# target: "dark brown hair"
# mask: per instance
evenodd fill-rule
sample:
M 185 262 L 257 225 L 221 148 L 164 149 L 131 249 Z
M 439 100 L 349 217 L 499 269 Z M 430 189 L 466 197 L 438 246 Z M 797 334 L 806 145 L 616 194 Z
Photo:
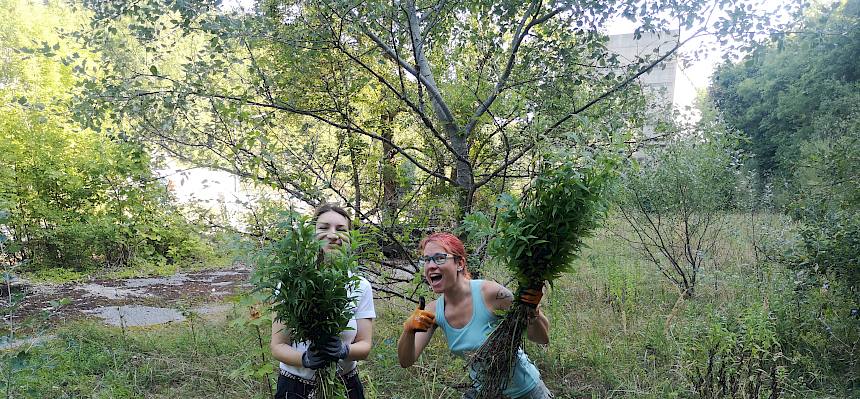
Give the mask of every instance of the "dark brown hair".
M 347 225 L 348 229 L 352 230 L 352 218 L 350 214 L 343 208 L 333 203 L 324 203 L 316 208 L 313 214 L 313 220 L 316 221 L 319 216 L 325 213 L 332 211 L 337 213 L 343 216 L 347 221 Z

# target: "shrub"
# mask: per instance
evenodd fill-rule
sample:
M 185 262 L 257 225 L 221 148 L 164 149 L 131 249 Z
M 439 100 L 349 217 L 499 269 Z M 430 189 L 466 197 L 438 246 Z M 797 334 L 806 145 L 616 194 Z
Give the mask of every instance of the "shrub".
M 677 135 L 661 145 L 650 148 L 649 157 L 626 171 L 621 182 L 619 212 L 632 228 L 633 234 L 619 233 L 657 267 L 660 272 L 687 296 L 692 296 L 702 267 L 714 253 L 719 234 L 727 222 L 727 214 L 733 207 L 741 160 L 740 154 L 733 149 L 738 137 L 723 133 L 715 128 L 699 124 L 694 135 Z

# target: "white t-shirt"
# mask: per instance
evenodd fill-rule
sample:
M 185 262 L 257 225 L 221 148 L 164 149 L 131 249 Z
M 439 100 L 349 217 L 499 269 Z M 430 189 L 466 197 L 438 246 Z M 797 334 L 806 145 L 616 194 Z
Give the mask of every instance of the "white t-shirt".
M 348 323 L 349 329 L 341 332 L 340 336 L 342 341 L 348 344 L 353 342 L 357 333 L 357 319 L 373 319 L 376 317 L 371 284 L 364 277 L 360 277 L 360 281 L 356 290 L 350 292 L 349 296 L 356 301 L 355 312 L 352 319 Z M 314 378 L 315 371 L 308 368 L 292 366 L 281 362 L 280 369 L 302 378 L 310 380 Z M 340 360 L 338 363 L 338 369 L 341 374 L 345 374 L 352 371 L 356 366 L 356 361 L 352 360 Z M 309 342 L 294 343 L 290 345 L 299 352 L 303 353 L 308 349 Z

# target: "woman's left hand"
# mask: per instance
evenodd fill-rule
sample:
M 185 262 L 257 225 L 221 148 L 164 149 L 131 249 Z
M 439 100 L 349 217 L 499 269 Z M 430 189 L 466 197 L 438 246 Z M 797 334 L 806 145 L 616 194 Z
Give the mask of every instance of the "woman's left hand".
M 543 283 L 538 287 L 523 289 L 519 294 L 519 301 L 533 308 L 537 307 L 542 299 L 543 295 Z

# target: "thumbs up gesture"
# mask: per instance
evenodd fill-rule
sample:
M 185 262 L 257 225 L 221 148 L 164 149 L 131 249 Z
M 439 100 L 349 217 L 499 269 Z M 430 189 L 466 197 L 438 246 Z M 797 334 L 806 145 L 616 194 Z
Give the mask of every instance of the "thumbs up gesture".
M 407 332 L 426 332 L 435 324 L 435 315 L 428 311 L 424 310 L 425 304 L 425 300 L 423 296 L 419 298 L 419 304 L 409 317 L 404 323 L 404 330 Z

